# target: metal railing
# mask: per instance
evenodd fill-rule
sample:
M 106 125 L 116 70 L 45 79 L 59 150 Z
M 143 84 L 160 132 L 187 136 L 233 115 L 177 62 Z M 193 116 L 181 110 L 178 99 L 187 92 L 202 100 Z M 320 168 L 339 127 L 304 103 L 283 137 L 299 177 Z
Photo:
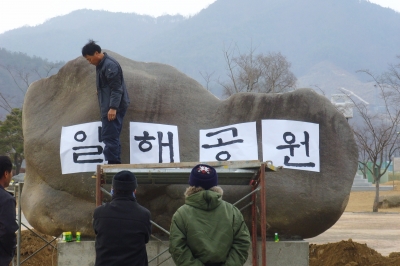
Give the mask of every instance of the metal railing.
M 12 266 L 20 266 L 34 256 L 39 252 L 49 245 L 53 247 L 53 249 L 57 249 L 57 247 L 52 244 L 57 238 L 54 237 L 53 240 L 49 241 L 45 239 L 27 226 L 22 222 L 21 199 L 22 191 L 24 183 L 22 182 L 18 182 L 14 187 L 14 195 L 16 199 L 17 205 L 17 214 L 16 221 L 18 225 L 17 238 L 17 247 L 15 256 L 12 261 Z M 23 226 L 37 237 L 44 241 L 46 244 L 35 251 L 30 255 L 22 261 L 21 260 L 21 227 Z
M 238 162 L 208 162 L 207 164 L 218 168 L 219 183 L 227 185 L 241 185 L 248 184 L 252 187 L 252 191 L 236 202 L 232 205 L 237 205 L 245 199 L 251 196 L 251 202 L 240 209 L 240 211 L 250 206 L 252 207 L 252 262 L 253 266 L 258 265 L 257 260 L 257 214 L 260 215 L 261 235 L 261 265 L 266 266 L 266 233 L 267 229 L 266 214 L 266 198 L 265 175 L 266 170 L 273 171 L 277 170 L 273 165 L 271 161 L 264 162 L 254 161 L 240 161 Z M 138 182 L 141 181 L 147 184 L 173 184 L 179 184 L 181 178 L 185 176 L 182 184 L 187 184 L 188 171 L 190 171 L 192 166 L 198 164 L 198 162 L 186 163 L 157 164 L 139 165 L 98 165 L 95 177 L 96 179 L 96 206 L 102 205 L 103 199 L 103 193 L 109 195 L 111 194 L 102 186 L 107 183 L 108 175 L 116 173 L 123 170 L 127 170 L 133 172 L 137 175 Z M 148 261 L 149 263 L 155 260 L 168 251 L 167 248 Z M 257 192 L 260 192 L 260 210 L 257 210 L 256 201 Z M 151 220 L 151 223 L 169 235 L 168 231 Z M 161 265 L 172 257 L 170 256 L 156 265 Z M 233 184 L 229 183 L 232 176 L 232 180 Z

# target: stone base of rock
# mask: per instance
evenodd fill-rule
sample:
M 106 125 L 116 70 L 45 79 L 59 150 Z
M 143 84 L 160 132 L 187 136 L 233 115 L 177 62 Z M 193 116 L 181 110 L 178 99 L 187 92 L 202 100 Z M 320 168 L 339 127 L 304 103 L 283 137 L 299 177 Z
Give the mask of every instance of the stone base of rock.
M 286 265 L 307 266 L 309 265 L 309 242 L 305 241 L 281 241 L 276 243 L 267 241 L 266 250 L 267 265 L 270 266 Z M 262 243 L 258 242 L 258 265 L 262 265 L 261 260 L 261 244 Z M 251 258 L 249 258 L 245 265 L 252 266 Z
M 274 266 L 290 265 L 303 266 L 309 266 L 309 243 L 305 241 L 281 241 L 276 243 L 271 241 L 267 241 L 266 248 L 267 266 Z M 74 266 L 78 265 L 83 266 L 94 266 L 95 254 L 94 241 L 68 242 L 58 241 L 57 245 L 58 255 L 58 266 Z M 164 266 L 173 266 L 175 265 L 168 250 L 169 242 L 152 240 L 146 245 L 149 260 L 151 260 L 149 266 L 161 265 Z M 262 265 L 261 260 L 261 242 L 258 240 L 258 265 Z M 252 253 L 250 248 L 248 260 L 244 265 L 251 266 L 252 264 Z

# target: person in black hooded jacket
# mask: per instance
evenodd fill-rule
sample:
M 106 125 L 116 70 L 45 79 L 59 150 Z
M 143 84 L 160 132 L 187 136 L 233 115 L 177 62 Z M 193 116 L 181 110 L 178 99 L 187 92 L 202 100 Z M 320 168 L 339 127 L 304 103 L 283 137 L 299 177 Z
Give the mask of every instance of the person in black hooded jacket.
M 151 233 L 151 225 L 150 221 L 151 217 L 149 210 L 139 205 L 135 197 L 137 185 L 137 180 L 133 173 L 126 171 L 122 171 L 113 176 L 112 191 L 112 200 L 104 205 L 97 207 L 94 212 L 93 221 L 93 226 L 96 236 L 95 244 L 96 256 L 95 266 L 113 266 L 128 265 L 143 266 L 148 265 L 148 260 L 146 246 L 149 240 Z

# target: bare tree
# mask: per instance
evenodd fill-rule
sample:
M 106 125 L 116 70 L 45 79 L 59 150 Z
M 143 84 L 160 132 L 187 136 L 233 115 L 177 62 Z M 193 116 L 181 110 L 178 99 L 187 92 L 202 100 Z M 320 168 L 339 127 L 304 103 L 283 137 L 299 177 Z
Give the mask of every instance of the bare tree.
M 295 76 L 290 70 L 291 65 L 281 53 L 255 54 L 255 48 L 251 47 L 248 53 L 235 55 L 235 50 L 225 50 L 224 55 L 228 80 L 224 82 L 218 82 L 224 89 L 223 95 L 228 97 L 236 93 L 243 92 L 276 93 L 285 92 L 294 89 L 297 80 Z
M 50 62 L 46 62 L 41 68 L 36 67 L 31 70 L 38 76 L 38 77 L 43 78 L 50 76 L 53 73 L 58 71 L 62 64 L 65 64 L 62 62 L 58 62 L 54 63 Z M 43 72 L 45 73 L 42 73 Z
M 12 79 L 13 79 L 14 83 L 22 93 L 24 96 L 25 94 L 27 89 L 32 81 L 32 71 L 29 71 L 23 68 L 18 68 L 14 66 L 6 65 L 8 66 L 0 65 L 0 67 L 1 67 L 7 71 Z
M 354 103 L 362 122 L 358 124 L 353 124 L 353 129 L 358 147 L 360 152 L 360 162 L 367 171 L 371 173 L 374 179 L 376 191 L 373 207 L 373 212 L 378 212 L 379 196 L 379 185 L 381 177 L 386 173 L 393 157 L 395 153 L 400 147 L 400 106 L 398 103 L 400 99 L 400 77 L 399 73 L 400 69 L 400 64 L 395 65 L 389 65 L 389 70 L 381 75 L 375 75 L 367 69 L 358 71 L 371 77 L 375 83 L 376 88 L 379 90 L 379 96 L 382 102 L 380 107 L 371 108 L 363 102 L 359 103 L 353 98 Z
M 11 99 L 13 97 L 5 95 L 3 95 L 0 91 L 0 108 L 5 110 L 8 113 L 10 113 L 13 108 L 12 106 Z
M 5 120 L 0 122 L 0 153 L 9 155 L 12 159 L 17 174 L 19 173 L 24 157 L 24 139 L 22 131 L 22 110 L 20 105 L 12 102 L 12 97 L 6 95 L 0 92 L 0 107 L 8 112 L 8 114 Z M 6 70 L 11 77 L 14 83 L 24 96 L 29 86 L 32 82 L 41 78 L 49 76 L 53 72 L 58 71 L 62 63 L 61 61 L 57 63 L 48 63 L 43 66 L 43 70 L 37 67 L 30 70 L 13 66 L 8 66 L 0 65 L 4 69 Z M 15 106 L 19 106 L 16 109 Z
M 25 95 L 27 89 L 32 82 L 39 79 L 47 77 L 54 73 L 56 73 L 63 63 L 64 62 L 58 62 L 54 63 L 46 62 L 43 66 L 39 67 L 34 67 L 30 69 L 23 67 L 18 67 L 10 65 L 4 65 L 0 64 L 0 67 L 7 71 L 14 83 L 16 85 L 23 95 Z
M 263 91 L 267 93 L 272 92 L 272 93 L 279 92 L 284 92 L 295 88 L 295 86 L 297 79 L 294 74 L 290 71 L 291 63 L 287 61 L 285 57 L 280 53 L 270 53 L 265 56 L 261 54 L 256 57 L 262 66 L 262 73 L 264 78 Z
M 359 170 L 362 172 L 364 180 L 365 179 L 367 179 L 367 172 L 368 170 L 367 165 L 368 159 L 368 155 L 365 149 L 362 149 L 359 147 L 359 162 L 363 162 L 361 163 L 359 163 Z M 357 143 L 358 144 L 358 140 Z
M 381 80 L 382 81 L 388 86 L 392 88 L 392 90 L 397 91 L 395 92 L 400 93 L 400 63 L 396 63 L 398 64 L 389 64 L 389 70 L 382 75 Z M 396 58 L 400 60 L 400 55 L 399 54 Z
M 205 81 L 206 83 L 206 88 L 209 92 L 210 88 L 210 83 L 213 81 L 212 76 L 214 75 L 215 71 L 214 71 L 210 73 L 206 71 L 204 73 L 200 71 L 199 72 L 200 74 Z

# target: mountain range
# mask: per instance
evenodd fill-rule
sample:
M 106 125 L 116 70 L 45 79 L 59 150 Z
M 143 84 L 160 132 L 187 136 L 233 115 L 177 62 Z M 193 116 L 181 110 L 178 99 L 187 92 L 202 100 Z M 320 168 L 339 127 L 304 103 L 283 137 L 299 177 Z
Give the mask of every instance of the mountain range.
M 33 27 L 23 27 L 0 34 L 0 47 L 12 51 L 20 52 L 54 61 L 68 61 L 80 56 L 81 47 L 90 39 L 94 39 L 105 49 L 111 50 L 131 59 L 139 61 L 165 63 L 175 67 L 204 85 L 205 82 L 200 73 L 213 73 L 214 80 L 226 78 L 226 65 L 223 52 L 232 49 L 245 53 L 254 47 L 257 53 L 281 52 L 292 65 L 291 69 L 298 79 L 298 87 L 311 87 L 326 94 L 337 93 L 340 87 L 344 87 L 372 101 L 375 97 L 373 85 L 365 75 L 357 74 L 357 70 L 368 69 L 376 73 L 382 73 L 387 69 L 388 63 L 393 63 L 400 52 L 400 14 L 388 8 L 384 8 L 364 0 L 218 0 L 192 17 L 170 16 L 153 17 L 128 13 L 114 13 L 105 11 L 79 10 L 66 15 L 53 18 L 40 25 Z M 221 89 L 215 81 L 211 86 L 211 92 L 221 97 Z

